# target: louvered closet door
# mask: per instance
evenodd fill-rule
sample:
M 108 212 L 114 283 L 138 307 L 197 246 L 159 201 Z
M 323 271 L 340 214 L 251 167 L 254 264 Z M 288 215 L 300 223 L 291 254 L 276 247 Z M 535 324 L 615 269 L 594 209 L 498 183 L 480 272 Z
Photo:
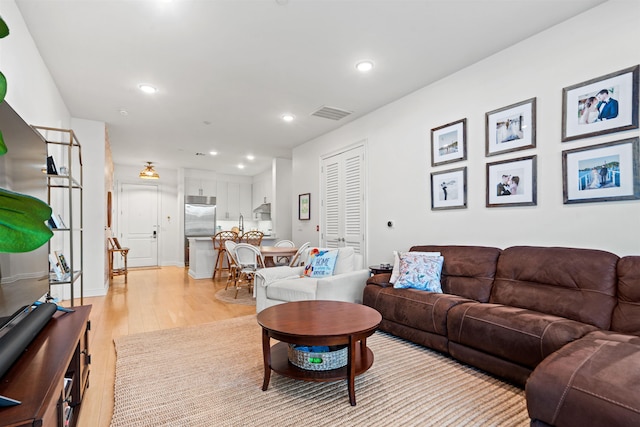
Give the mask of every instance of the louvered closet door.
M 356 252 L 364 255 L 365 249 L 364 241 L 365 225 L 364 220 L 365 216 L 364 169 L 364 146 L 359 146 L 349 150 L 323 159 L 321 171 L 322 194 L 321 207 L 322 211 L 321 236 L 321 247 L 353 247 Z

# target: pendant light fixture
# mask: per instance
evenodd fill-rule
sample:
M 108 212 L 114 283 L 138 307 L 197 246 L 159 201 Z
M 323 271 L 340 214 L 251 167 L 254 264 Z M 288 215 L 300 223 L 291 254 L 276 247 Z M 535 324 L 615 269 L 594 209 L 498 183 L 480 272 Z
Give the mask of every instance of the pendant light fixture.
M 152 165 L 152 162 L 147 162 L 147 164 L 144 169 L 140 172 L 139 177 L 139 178 L 144 179 L 159 179 L 159 175 L 154 169 Z

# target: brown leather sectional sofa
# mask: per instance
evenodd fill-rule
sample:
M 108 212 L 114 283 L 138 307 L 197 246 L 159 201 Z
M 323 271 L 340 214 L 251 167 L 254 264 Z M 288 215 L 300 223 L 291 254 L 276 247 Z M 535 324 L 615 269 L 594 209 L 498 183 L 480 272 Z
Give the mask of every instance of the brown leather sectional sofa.
M 378 310 L 383 317 L 380 329 L 439 351 L 524 387 L 532 426 L 623 426 L 640 425 L 640 256 L 619 257 L 607 251 L 572 248 L 518 246 L 505 249 L 476 246 L 413 246 L 410 251 L 439 252 L 444 256 L 442 275 L 442 294 L 410 289 L 396 289 L 389 283 L 390 273 L 374 275 L 367 281 L 362 302 Z

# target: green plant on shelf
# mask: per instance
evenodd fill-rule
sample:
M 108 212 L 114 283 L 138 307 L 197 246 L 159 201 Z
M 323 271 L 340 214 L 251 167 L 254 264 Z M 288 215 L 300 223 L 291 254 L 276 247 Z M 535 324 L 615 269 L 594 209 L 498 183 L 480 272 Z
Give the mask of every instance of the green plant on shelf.
M 52 237 L 53 233 L 44 223 L 51 217 L 52 210 L 47 204 L 37 198 L 0 188 L 0 252 L 29 252 L 43 245 Z M 7 83 L 5 75 L 0 71 L 0 103 L 4 102 L 7 90 Z M 9 29 L 4 20 L 0 16 L 0 38 L 6 37 L 9 33 Z M 0 128 L 0 155 L 6 154 L 8 150 Z

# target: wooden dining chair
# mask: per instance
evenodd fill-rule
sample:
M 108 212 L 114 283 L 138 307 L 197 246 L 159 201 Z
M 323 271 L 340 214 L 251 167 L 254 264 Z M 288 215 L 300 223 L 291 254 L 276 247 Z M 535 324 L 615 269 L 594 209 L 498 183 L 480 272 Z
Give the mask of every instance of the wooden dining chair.
M 113 237 L 108 237 L 108 252 L 109 270 L 110 280 L 112 280 L 114 276 L 119 275 L 124 275 L 125 279 L 124 282 L 127 283 L 128 276 L 127 259 L 129 248 L 121 246 L 117 238 Z M 118 253 L 122 256 L 123 266 L 115 269 L 114 265 L 114 253 Z
M 239 266 L 238 262 L 236 258 L 235 249 L 238 243 L 232 240 L 226 240 L 224 243 L 228 263 L 229 267 L 229 273 L 225 287 L 225 290 L 227 290 L 230 283 L 233 283 L 233 286 L 236 288 L 239 274 Z
M 239 243 L 246 243 L 255 246 L 260 246 L 263 238 L 264 237 L 264 233 L 260 231 L 253 230 L 245 233 L 240 236 Z
M 214 250 L 218 251 L 217 252 L 216 259 L 213 272 L 212 279 L 215 279 L 217 273 L 219 273 L 223 270 L 230 271 L 228 265 L 226 268 L 224 265 L 227 257 L 226 252 L 225 241 L 230 240 L 236 242 L 238 241 L 238 234 L 233 231 L 221 231 L 212 236 Z
M 285 239 L 283 239 L 274 243 L 275 248 L 276 247 L 295 247 L 295 243 L 293 241 Z M 283 265 L 289 265 L 291 257 L 287 256 L 279 256 L 274 260 L 276 265 L 278 266 Z
M 301 259 L 304 254 L 309 246 L 310 246 L 310 242 L 306 242 L 301 246 L 299 247 L 296 253 L 292 258 L 289 264 L 290 267 L 296 267 L 300 265 L 300 263 L 303 263 L 307 261 L 302 259 Z
M 236 289 L 235 298 L 236 298 L 242 282 L 246 282 L 251 294 L 253 288 L 255 275 L 257 270 L 265 267 L 264 259 L 258 247 L 245 243 L 239 243 L 234 247 L 235 257 L 238 267 L 238 279 L 236 283 Z

